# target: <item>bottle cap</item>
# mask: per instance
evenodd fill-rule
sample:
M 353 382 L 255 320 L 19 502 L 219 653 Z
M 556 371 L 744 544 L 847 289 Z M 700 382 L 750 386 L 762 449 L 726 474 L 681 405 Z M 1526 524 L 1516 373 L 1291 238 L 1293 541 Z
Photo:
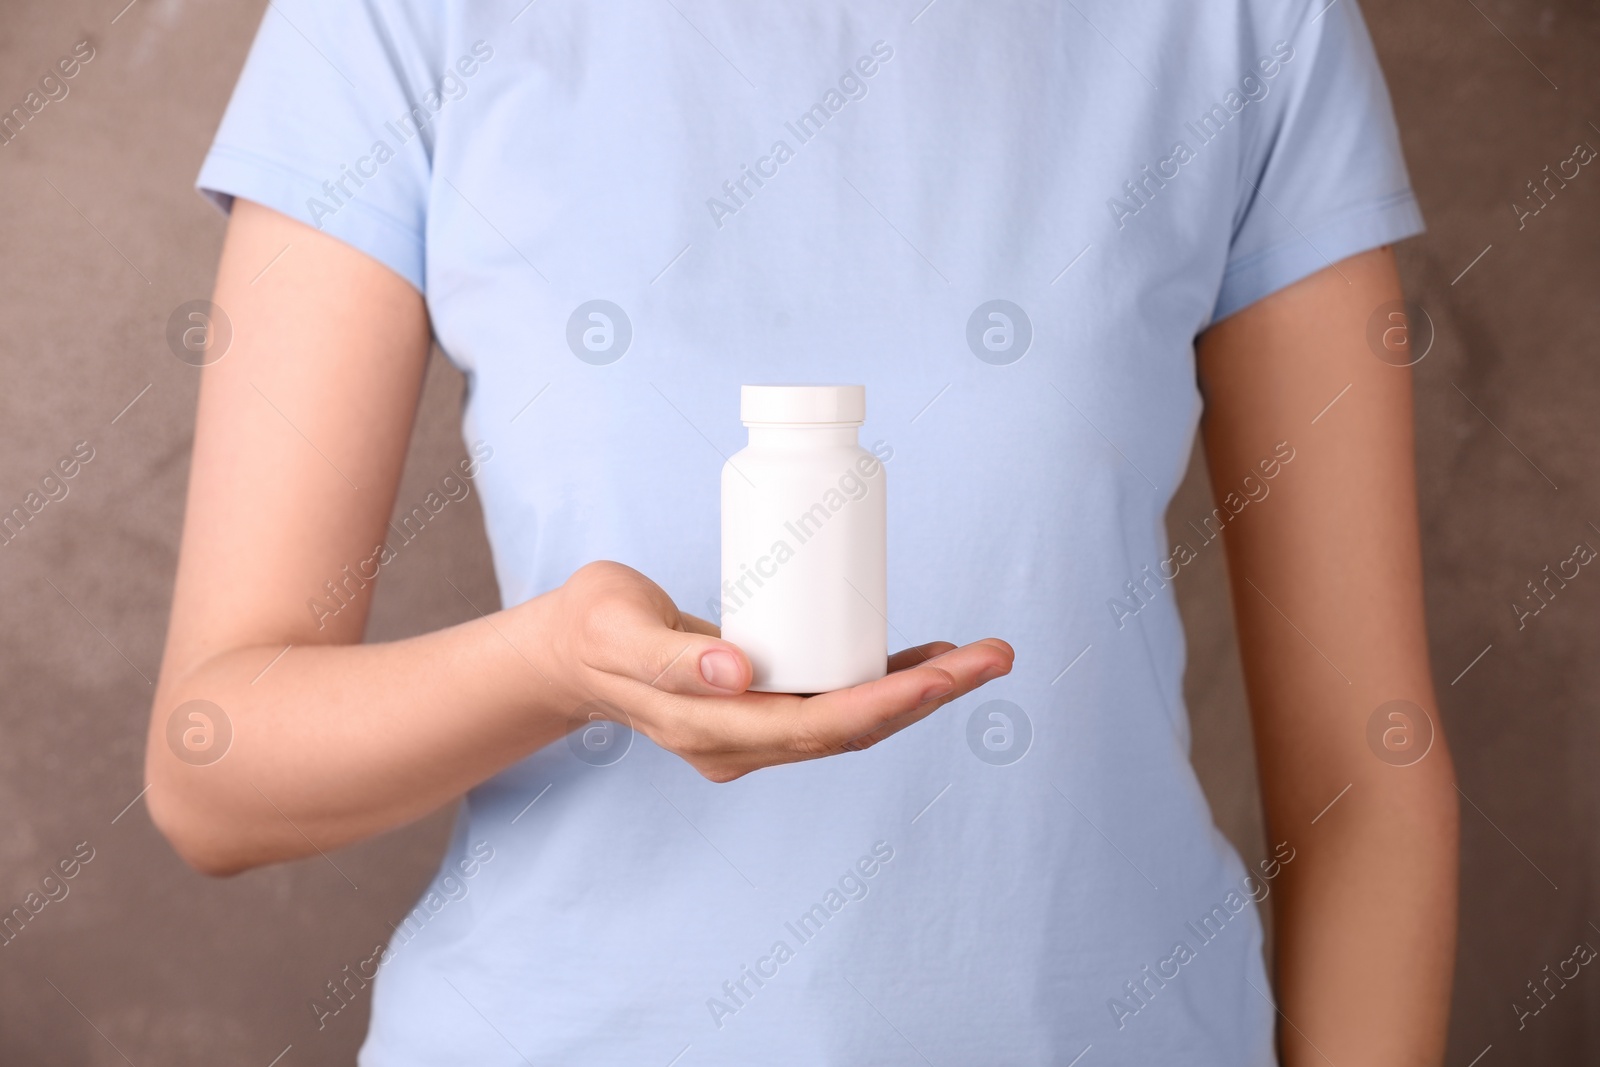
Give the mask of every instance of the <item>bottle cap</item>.
M 768 424 L 807 425 L 860 425 L 865 419 L 865 388 L 861 385 L 742 385 L 741 390 L 741 420 L 745 425 Z

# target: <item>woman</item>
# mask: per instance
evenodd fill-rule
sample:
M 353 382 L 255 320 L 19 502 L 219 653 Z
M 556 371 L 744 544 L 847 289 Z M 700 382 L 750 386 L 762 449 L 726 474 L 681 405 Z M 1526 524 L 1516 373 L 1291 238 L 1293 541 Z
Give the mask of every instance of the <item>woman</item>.
M 1401 297 L 1389 243 L 1420 231 L 1380 73 L 1355 3 L 1164 3 L 1129 24 L 1114 5 L 788 4 L 273 2 L 199 182 L 232 214 L 216 287 L 233 346 L 204 371 L 183 548 L 148 757 L 152 816 L 189 863 L 213 875 L 330 851 L 467 797 L 439 881 L 381 956 L 362 1064 L 729 1064 L 1418 1064 L 1441 1062 L 1453 951 L 1456 809 L 1444 739 L 1410 762 L 1368 745 L 1369 722 L 1395 700 L 1432 719 L 1414 497 L 1409 371 L 1374 357 L 1366 335 Z M 776 381 L 865 383 L 871 440 L 890 480 L 890 625 L 903 646 L 885 680 L 807 699 L 745 692 L 751 665 L 702 618 L 716 611 L 717 468 L 741 444 L 737 385 Z M 431 338 L 468 376 L 465 436 L 506 609 L 401 642 L 360 644 L 374 584 L 417 530 L 387 527 Z M 1229 553 L 1272 855 L 1246 866 L 1216 830 L 1188 760 L 1181 632 L 1170 583 L 1219 533 Z M 1165 543 L 1162 518 L 1200 427 L 1219 509 L 1180 546 Z M 234 726 L 226 758 L 198 767 L 165 744 L 168 720 L 190 700 L 212 701 Z M 1276 924 L 1274 980 L 1268 982 L 1257 905 L 1271 896 Z

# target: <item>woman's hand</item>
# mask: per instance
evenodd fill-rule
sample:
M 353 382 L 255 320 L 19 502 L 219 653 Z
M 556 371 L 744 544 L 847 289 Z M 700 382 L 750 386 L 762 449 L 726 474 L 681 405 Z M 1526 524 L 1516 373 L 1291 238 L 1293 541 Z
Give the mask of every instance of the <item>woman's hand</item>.
M 579 569 L 559 590 L 525 604 L 526 638 L 517 641 L 553 688 L 550 695 L 571 710 L 573 728 L 594 717 L 620 720 L 684 759 L 711 781 L 726 782 L 763 767 L 864 749 L 929 715 L 943 705 L 1010 671 L 1015 653 L 1007 643 L 993 637 L 959 648 L 942 641 L 905 650 L 890 658 L 886 677 L 851 688 L 813 696 L 746 692 L 752 676 L 749 660 L 738 647 L 719 638 L 716 626 L 679 611 L 665 592 L 641 573 L 618 563 L 596 562 Z

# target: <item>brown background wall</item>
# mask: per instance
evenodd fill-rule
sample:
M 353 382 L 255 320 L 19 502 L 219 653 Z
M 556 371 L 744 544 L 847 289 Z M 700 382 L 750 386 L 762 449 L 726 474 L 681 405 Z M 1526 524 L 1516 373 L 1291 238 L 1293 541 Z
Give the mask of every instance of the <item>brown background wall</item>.
M 7 1064 L 270 1064 L 349 1064 L 365 1027 L 364 1002 L 317 1029 L 306 1002 L 345 965 L 366 957 L 430 876 L 449 814 L 334 856 L 207 882 L 180 865 L 137 804 L 149 692 L 161 649 L 191 440 L 197 372 L 172 357 L 163 335 L 176 305 L 207 295 L 224 225 L 190 187 L 264 5 L 213 0 L 11 0 L 0 13 L 0 104 L 9 110 L 56 59 L 87 38 L 99 54 L 15 142 L 0 148 L 0 382 L 0 510 L 9 510 L 76 441 L 89 440 L 96 456 L 0 559 L 0 908 L 19 903 L 81 841 L 95 850 L 65 899 L 49 905 L 0 955 L 0 1060 Z M 1406 283 L 1438 328 L 1433 349 L 1417 368 L 1422 505 L 1434 665 L 1464 796 L 1463 916 L 1450 1064 L 1519 1064 L 1567 1064 L 1600 1060 L 1600 977 L 1586 972 L 1519 1033 L 1511 1002 L 1582 939 L 1600 947 L 1596 815 L 1600 810 L 1598 578 L 1587 570 L 1520 632 L 1509 605 L 1526 583 L 1584 539 L 1599 547 L 1600 344 L 1600 169 L 1588 168 L 1520 232 L 1509 203 L 1582 139 L 1600 148 L 1600 14 L 1591 4 L 1448 0 L 1369 4 L 1365 7 L 1387 71 L 1430 233 L 1400 249 Z M 1190 633 L 1195 756 L 1221 825 L 1250 859 L 1263 853 L 1250 743 L 1220 553 L 1206 552 L 1177 585 Z M 452 508 L 384 575 L 370 636 L 383 639 L 460 621 L 472 612 L 440 577 L 445 575 L 483 606 L 496 600 L 476 506 Z M 436 358 L 400 497 L 409 506 L 458 456 L 459 377 Z M 1198 461 L 1169 516 L 1174 529 L 1210 510 Z

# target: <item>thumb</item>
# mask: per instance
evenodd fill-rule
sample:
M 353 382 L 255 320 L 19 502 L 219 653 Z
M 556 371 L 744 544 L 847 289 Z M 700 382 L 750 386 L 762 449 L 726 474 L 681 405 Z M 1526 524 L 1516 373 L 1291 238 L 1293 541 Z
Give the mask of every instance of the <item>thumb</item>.
M 700 620 L 681 614 L 665 591 L 637 571 L 617 563 L 597 562 L 580 569 L 563 587 L 572 620 L 579 625 L 586 651 L 582 657 L 592 668 L 637 681 L 663 691 L 690 696 L 727 696 L 744 692 L 753 677 L 749 658 L 736 646 L 702 629 L 712 629 Z
M 688 619 L 676 620 L 687 629 L 678 629 L 656 612 L 630 612 L 629 624 L 614 630 L 607 669 L 663 691 L 688 696 L 729 696 L 744 692 L 752 680 L 752 668 L 747 656 L 737 646 L 718 637 L 686 628 L 692 625 Z
M 727 696 L 743 693 L 751 682 L 752 669 L 747 657 L 737 646 L 717 638 L 671 630 L 661 630 L 655 640 L 653 648 L 643 658 L 641 672 L 630 672 L 636 678 L 662 691 L 685 695 Z

